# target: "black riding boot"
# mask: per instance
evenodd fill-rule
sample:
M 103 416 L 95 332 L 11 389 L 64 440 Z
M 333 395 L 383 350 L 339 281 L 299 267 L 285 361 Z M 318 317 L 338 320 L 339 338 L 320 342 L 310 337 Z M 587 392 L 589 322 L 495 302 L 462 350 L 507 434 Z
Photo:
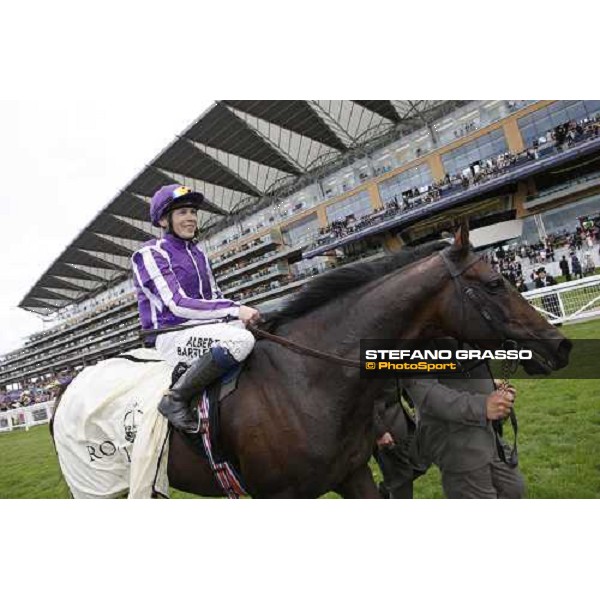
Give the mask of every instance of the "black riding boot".
M 158 406 L 158 411 L 167 418 L 173 427 L 191 433 L 197 432 L 199 428 L 199 422 L 198 415 L 191 409 L 191 403 L 207 386 L 238 364 L 226 349 L 220 348 L 213 348 L 193 362 L 179 379 L 162 398 Z

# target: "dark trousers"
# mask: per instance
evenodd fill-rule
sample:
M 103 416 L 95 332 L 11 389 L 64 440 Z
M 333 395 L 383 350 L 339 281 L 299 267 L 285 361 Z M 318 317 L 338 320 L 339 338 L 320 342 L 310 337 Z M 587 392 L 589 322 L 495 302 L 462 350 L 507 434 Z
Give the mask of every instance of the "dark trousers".
M 408 458 L 407 453 L 402 450 L 401 445 L 397 444 L 390 447 L 375 448 L 374 452 L 374 456 L 381 470 L 383 477 L 383 482 L 380 487 L 381 496 L 392 499 L 413 499 L 413 468 Z
M 461 473 L 447 472 L 442 472 L 442 484 L 446 497 L 450 499 L 519 499 L 524 497 L 525 491 L 524 480 L 520 471 L 517 467 L 510 467 L 497 458 L 491 463 L 475 470 Z
M 375 447 L 373 454 L 381 470 L 384 479 L 380 487 L 380 492 L 383 497 L 393 499 L 413 499 L 413 481 L 427 471 L 429 465 L 419 464 L 414 460 L 409 441 L 398 443 L 393 446 L 381 447 Z

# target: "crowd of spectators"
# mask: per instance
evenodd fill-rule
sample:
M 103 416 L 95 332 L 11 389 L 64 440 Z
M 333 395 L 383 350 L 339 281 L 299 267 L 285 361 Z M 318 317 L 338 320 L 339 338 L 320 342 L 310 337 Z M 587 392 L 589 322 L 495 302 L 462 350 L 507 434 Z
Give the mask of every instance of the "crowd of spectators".
M 13 409 L 37 404 L 50 401 L 57 398 L 74 377 L 76 373 L 75 369 L 69 368 L 61 370 L 56 376 L 48 377 L 44 381 L 39 381 L 34 384 L 30 384 L 21 389 L 0 392 L 0 411 L 5 411 Z
M 546 236 L 545 240 L 532 244 L 524 243 L 507 249 L 500 247 L 484 253 L 483 257 L 489 263 L 521 292 L 539 288 L 538 281 L 541 273 L 545 271 L 552 265 L 557 267 L 552 269 L 555 273 L 559 271 L 566 281 L 595 274 L 594 248 L 600 243 L 600 229 L 595 226 L 587 231 L 578 226 L 572 233 L 565 230 Z
M 237 301 L 247 301 L 257 296 L 267 292 L 273 290 L 283 287 L 306 276 L 301 277 L 290 274 L 283 274 L 282 272 L 281 276 L 276 279 L 264 282 L 247 290 L 242 290 L 231 295 L 231 297 Z
M 499 272 L 522 292 L 535 288 L 539 269 L 554 262 L 558 262 L 558 253 L 561 249 L 568 254 L 570 263 L 568 281 L 571 274 L 582 277 L 594 273 L 595 265 L 590 251 L 600 240 L 600 228 L 596 227 L 587 231 L 579 227 L 571 233 L 564 231 L 549 235 L 544 242 L 529 244 L 525 243 L 508 249 L 498 248 L 484 253 L 484 259 L 492 264 L 493 268 Z M 327 267 L 314 267 L 270 281 L 232 295 L 237 301 L 248 301 L 259 295 L 318 274 L 327 268 L 335 268 L 377 253 L 376 249 L 358 256 L 345 256 L 332 263 Z M 326 233 L 333 239 L 349 229 L 355 227 L 355 219 L 332 222 Z M 391 201 L 385 208 L 373 213 L 367 223 L 371 225 L 378 216 L 401 210 L 395 201 Z M 580 261 L 578 255 L 584 252 L 584 259 Z M 256 278 L 257 274 L 246 278 L 249 281 Z M 363 227 L 369 226 L 363 223 Z
M 519 153 L 506 152 L 494 157 L 474 163 L 460 173 L 447 174 L 444 179 L 424 187 L 407 189 L 388 200 L 385 206 L 359 218 L 350 215 L 332 222 L 318 232 L 313 247 L 323 245 L 393 218 L 400 213 L 412 210 L 421 205 L 432 203 L 451 193 L 479 185 L 505 173 L 516 165 L 541 158 L 551 152 L 559 152 L 580 142 L 600 135 L 600 114 L 594 118 L 563 123 L 533 141 L 530 147 Z M 507 251 L 500 249 L 489 255 L 488 259 L 498 271 L 522 291 L 534 285 L 539 267 L 560 261 L 560 270 L 566 279 L 592 273 L 595 268 L 591 250 L 599 238 L 598 226 L 586 231 L 580 228 L 572 233 L 563 232 L 549 236 L 544 242 L 513 248 Z M 31 336 L 23 351 L 29 354 L 27 346 L 43 338 L 66 330 L 119 306 L 136 302 L 130 281 L 101 294 L 97 298 L 61 311 L 62 322 L 55 327 Z M 111 345 L 116 341 L 127 341 L 131 336 L 131 331 L 112 338 L 110 334 L 132 324 L 128 321 L 81 337 L 81 331 L 72 333 L 66 340 L 61 339 L 57 353 L 65 360 L 81 354 L 81 349 L 89 351 Z M 319 273 L 323 268 L 314 268 L 294 274 L 283 275 L 232 295 L 236 300 L 245 300 Z M 30 356 L 37 357 L 48 347 L 50 353 L 40 361 L 27 363 L 29 368 L 37 368 L 56 360 L 53 351 L 54 339 L 46 345 L 37 346 Z M 264 244 L 268 238 L 264 236 L 220 255 L 216 265 L 237 254 Z M 230 289 L 269 274 L 274 265 L 269 266 L 228 283 Z M 244 268 L 258 259 L 244 257 L 220 274 L 228 274 Z M 278 253 L 277 249 L 260 256 L 259 261 Z M 558 248 L 563 248 L 564 255 L 557 256 Z M 111 322 L 110 316 L 99 324 Z M 15 357 L 14 353 L 4 359 Z M 0 374 L 3 369 L 0 362 Z
M 249 250 L 263 244 L 268 241 L 268 236 L 263 236 L 240 246 L 220 254 L 216 259 L 213 259 L 212 266 L 217 267 L 221 263 L 233 256 Z M 222 244 L 224 245 L 229 243 L 240 237 L 242 235 L 240 234 L 235 236 L 230 240 L 223 240 Z
M 40 360 L 32 364 L 19 364 L 19 369 L 11 372 L 11 376 L 25 376 L 33 370 L 39 369 L 45 366 L 52 367 L 57 361 L 66 362 L 75 359 L 83 360 L 89 354 L 93 354 L 97 351 L 102 350 L 107 350 L 116 345 L 135 341 L 139 340 L 138 326 L 137 323 L 133 330 L 125 331 L 119 335 L 115 335 L 113 330 L 104 332 L 99 336 L 91 336 L 86 339 L 85 342 L 79 341 L 72 343 L 67 347 L 61 347 L 59 351 L 54 355 L 45 356 Z M 117 330 L 127 326 L 131 327 L 131 323 L 118 325 Z M 95 340 L 92 344 L 90 340 Z
M 277 263 L 267 265 L 259 270 L 244 274 L 240 277 L 227 283 L 227 287 L 223 287 L 222 291 L 226 297 L 230 295 L 229 291 L 241 285 L 250 283 L 254 281 L 270 275 L 276 276 L 277 275 L 284 274 Z
M 246 258 L 241 259 L 235 262 L 232 266 L 225 269 L 219 271 L 216 275 L 218 279 L 231 274 L 236 273 L 241 270 L 255 263 L 260 262 L 281 252 L 281 249 L 275 249 L 259 255 L 258 257 Z
M 135 293 L 132 288 L 132 284 L 127 283 L 103 293 L 101 298 L 95 298 L 81 304 L 74 304 L 67 309 L 59 312 L 58 318 L 64 319 L 59 324 L 51 328 L 35 334 L 31 336 L 25 346 L 53 334 L 58 333 L 92 318 L 97 315 L 108 311 L 119 306 L 130 303 L 135 300 Z
M 561 124 L 553 129 L 546 132 L 546 135 L 539 138 L 533 142 L 533 150 L 539 150 L 540 146 L 546 144 L 554 144 L 560 151 L 565 147 L 569 147 L 585 139 L 598 136 L 600 133 L 600 115 L 592 119 L 585 118 L 579 121 L 571 121 Z
M 237 300 L 243 300 L 248 301 L 261 294 L 284 287 L 288 285 L 308 278 L 319 274 L 324 271 L 335 266 L 340 266 L 332 263 L 328 263 L 329 267 L 321 265 L 303 269 L 295 273 L 289 273 L 276 279 L 251 288 L 250 290 L 246 290 L 233 295 L 232 297 Z
M 59 341 L 54 340 L 50 348 L 32 353 L 30 359 L 18 364 L 19 369 L 17 373 L 38 368 L 45 365 L 50 365 L 58 359 L 64 359 L 84 353 L 100 345 L 104 340 L 111 341 L 119 331 L 126 329 L 137 329 L 138 321 L 136 316 L 134 321 L 128 319 L 106 327 L 105 323 L 110 321 L 110 318 L 105 319 L 99 324 L 94 326 L 93 331 L 84 335 L 80 331 L 72 334 Z M 0 366 L 0 375 L 10 370 L 12 375 L 14 365 Z M 128 334 L 124 332 L 120 337 Z
M 22 360 L 15 362 L 16 355 L 7 355 L 0 363 L 0 379 L 2 374 L 13 370 L 18 363 L 20 371 L 24 368 L 35 368 L 43 364 L 49 364 L 58 356 L 66 358 L 65 351 L 77 347 L 81 350 L 87 347 L 92 340 L 102 338 L 132 324 L 131 318 L 123 320 L 118 323 L 110 324 L 116 317 L 109 314 L 104 318 L 95 320 L 84 332 L 81 327 L 58 338 L 49 339 L 47 343 L 37 345 L 33 348 L 27 347 L 19 354 Z M 126 295 L 117 300 L 110 303 L 104 311 L 97 310 L 93 315 L 89 315 L 88 320 L 109 310 L 116 306 L 128 304 L 133 299 Z M 134 321 L 137 323 L 137 314 Z M 70 354 L 76 355 L 76 351 Z
M 335 261 L 320 264 L 316 266 L 306 267 L 274 280 L 255 287 L 248 291 L 239 293 L 233 296 L 237 300 L 252 300 L 254 297 L 267 292 L 281 288 L 296 282 L 308 279 L 329 270 L 351 263 L 368 258 L 382 252 L 381 247 L 376 247 L 351 255 L 347 255 L 340 257 Z
M 326 227 L 319 229 L 319 239 L 327 238 L 328 240 L 341 238 L 352 233 L 360 231 L 386 219 L 400 211 L 396 200 L 388 203 L 385 208 L 376 209 L 367 215 L 357 219 L 351 214 L 342 219 L 334 220 Z
M 392 219 L 399 213 L 409 211 L 459 191 L 463 191 L 482 184 L 502 175 L 516 166 L 541 158 L 551 152 L 559 152 L 575 144 L 600 136 L 600 114 L 594 118 L 568 122 L 560 125 L 533 141 L 532 145 L 519 153 L 506 152 L 494 157 L 471 164 L 469 168 L 454 174 L 446 174 L 444 179 L 427 186 L 406 189 L 387 202 L 384 208 L 377 209 L 364 216 L 357 218 L 353 215 L 334 221 L 320 230 L 311 248 L 316 248 L 364 229 L 374 224 Z

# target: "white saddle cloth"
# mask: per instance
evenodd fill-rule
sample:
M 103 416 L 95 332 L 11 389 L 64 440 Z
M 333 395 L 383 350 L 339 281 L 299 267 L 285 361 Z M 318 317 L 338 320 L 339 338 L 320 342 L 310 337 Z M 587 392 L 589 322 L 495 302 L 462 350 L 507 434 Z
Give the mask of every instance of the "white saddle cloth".
M 172 368 L 165 362 L 134 362 L 123 358 L 115 357 L 86 368 L 74 379 L 65 392 L 58 407 L 54 424 L 54 438 L 62 472 L 74 498 L 112 498 L 124 495 L 129 489 L 129 498 L 150 498 L 154 490 L 168 497 L 167 463 L 168 459 L 167 420 L 158 413 L 157 406 L 163 394 L 170 386 Z M 143 360 L 160 360 L 158 353 L 150 349 L 135 349 L 124 354 Z

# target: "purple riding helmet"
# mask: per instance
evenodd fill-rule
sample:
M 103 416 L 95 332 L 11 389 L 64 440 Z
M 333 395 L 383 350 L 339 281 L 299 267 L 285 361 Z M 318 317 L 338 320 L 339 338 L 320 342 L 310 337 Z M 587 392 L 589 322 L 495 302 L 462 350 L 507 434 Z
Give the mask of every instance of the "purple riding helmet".
M 171 184 L 160 188 L 152 197 L 150 211 L 151 221 L 154 226 L 159 227 L 159 221 L 170 210 L 176 207 L 191 206 L 200 209 L 202 204 L 205 199 L 202 193 L 194 191 L 188 187 L 177 184 Z

